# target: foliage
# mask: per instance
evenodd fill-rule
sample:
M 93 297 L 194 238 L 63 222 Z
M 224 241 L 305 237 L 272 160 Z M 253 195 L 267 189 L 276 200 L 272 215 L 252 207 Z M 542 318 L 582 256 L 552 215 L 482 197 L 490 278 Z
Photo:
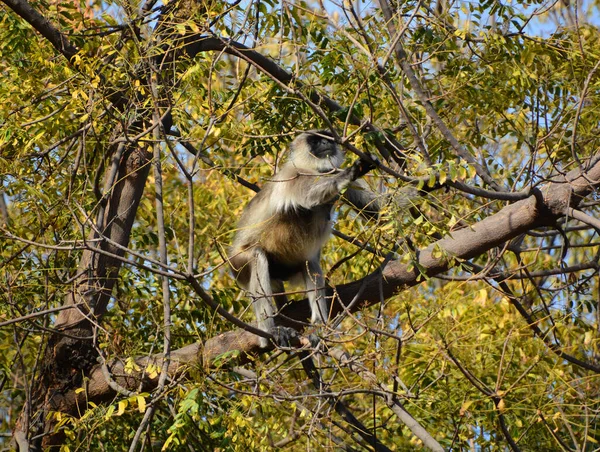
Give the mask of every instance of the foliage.
M 171 350 L 211 339 L 235 326 L 206 306 L 188 280 L 191 273 L 223 309 L 250 323 L 253 318 L 224 261 L 239 214 L 253 194 L 238 179 L 260 185 L 272 175 L 296 131 L 332 126 L 359 151 L 371 153 L 386 135 L 404 146 L 395 156 L 380 155 L 384 167 L 365 178 L 382 195 L 385 211 L 379 220 L 366 221 L 342 205 L 334 218 L 336 229 L 365 245 L 361 248 L 337 236 L 328 243 L 321 259 L 331 285 L 338 286 L 375 271 L 388 255 L 419 271 L 418 252 L 441 238 L 499 212 L 508 201 L 463 192 L 454 182 L 487 188 L 475 163 L 482 165 L 502 188 L 515 192 L 541 186 L 554 176 L 576 168 L 599 151 L 600 36 L 597 5 L 535 2 L 391 2 L 401 44 L 427 98 L 420 97 L 400 64 L 381 7 L 370 2 L 165 2 L 144 11 L 137 2 L 58 2 L 50 0 L 30 3 L 81 50 L 70 62 L 7 5 L 0 8 L 0 213 L 0 431 L 11 432 L 44 370 L 42 362 L 58 311 L 20 320 L 27 314 L 60 307 L 72 289 L 96 219 L 114 185 L 103 185 L 120 142 L 151 150 L 159 142 L 165 229 L 157 223 L 156 173 L 150 172 L 108 308 L 95 332 L 96 348 L 104 360 L 124 359 L 126 372 L 136 372 L 136 357 L 162 352 L 165 324 L 163 272 L 169 272 Z M 510 436 L 522 451 L 574 449 L 595 450 L 600 442 L 598 374 L 559 357 L 555 349 L 599 366 L 598 234 L 595 228 L 566 217 L 551 226 L 536 229 L 434 277 L 420 275 L 421 284 L 345 318 L 340 328 L 320 332 L 329 344 L 342 347 L 383 385 L 444 448 L 455 450 L 505 450 Z M 119 395 L 103 404 L 91 402 L 76 415 L 54 412 L 56 427 L 67 434 L 62 450 L 127 450 L 151 401 L 155 406 L 143 444 L 157 450 L 269 450 L 278 446 L 300 451 L 369 446 L 355 434 L 311 384 L 294 354 L 276 352 L 268 357 L 254 357 L 240 369 L 239 353 L 221 355 L 213 364 L 189 368 L 185 378 L 170 378 L 159 398 L 142 388 L 133 395 Z M 391 450 L 413 450 L 422 444 L 388 408 L 377 386 L 325 353 L 317 361 L 328 387 Z M 235 41 L 268 58 L 292 76 L 284 81 L 236 51 L 206 50 L 190 57 L 183 50 L 182 34 Z M 473 161 L 465 160 L 426 110 L 430 104 Z M 152 112 L 172 117 L 173 128 L 153 135 Z M 546 337 L 537 336 L 514 303 L 523 306 Z M 595 192 L 582 205 L 593 218 L 598 212 Z M 169 268 L 159 266 L 161 238 L 165 238 Z M 74 373 L 71 379 L 83 388 L 87 375 Z M 29 422 L 40 422 L 39 410 L 27 412 Z M 166 48 L 175 53 L 174 61 L 160 60 Z M 162 369 L 146 369 L 153 379 Z M 174 29 L 160 34 L 165 22 Z

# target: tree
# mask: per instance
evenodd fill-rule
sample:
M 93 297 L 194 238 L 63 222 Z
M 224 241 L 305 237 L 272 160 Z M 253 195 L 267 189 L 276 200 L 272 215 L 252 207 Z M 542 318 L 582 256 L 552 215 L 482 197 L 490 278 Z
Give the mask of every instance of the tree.
M 598 185 L 600 181 L 598 124 L 600 31 L 595 22 L 598 5 L 561 3 L 343 2 L 193 2 L 74 2 L 2 0 L 0 142 L 0 261 L 2 284 L 0 311 L 0 410 L 5 444 L 12 440 L 20 450 L 235 450 L 288 449 L 401 450 L 594 450 L 599 442 L 600 342 Z M 332 301 L 331 324 L 318 329 L 307 324 L 308 306 L 301 292 L 277 320 L 300 331 L 299 342 L 291 349 L 260 350 L 248 301 L 228 272 L 225 256 L 242 207 L 273 172 L 297 130 L 331 128 L 351 159 L 375 151 L 381 163 L 367 179 L 385 207 L 379 220 L 365 221 L 340 201 L 334 235 L 322 255 Z M 321 337 L 317 346 L 306 339 L 311 332 Z

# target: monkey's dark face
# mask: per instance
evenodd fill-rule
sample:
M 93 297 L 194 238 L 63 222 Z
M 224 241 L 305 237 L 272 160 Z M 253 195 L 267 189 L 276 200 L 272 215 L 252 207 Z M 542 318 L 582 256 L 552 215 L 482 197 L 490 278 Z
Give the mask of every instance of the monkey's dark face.
M 311 154 L 320 159 L 325 159 L 334 156 L 339 152 L 337 145 L 328 131 L 319 131 L 318 134 L 311 134 L 307 136 L 306 141 Z
M 290 145 L 291 154 L 288 163 L 297 168 L 301 168 L 305 171 L 317 171 L 321 173 L 329 172 L 340 167 L 344 159 L 344 155 L 338 147 L 329 131 L 310 131 L 301 133 Z

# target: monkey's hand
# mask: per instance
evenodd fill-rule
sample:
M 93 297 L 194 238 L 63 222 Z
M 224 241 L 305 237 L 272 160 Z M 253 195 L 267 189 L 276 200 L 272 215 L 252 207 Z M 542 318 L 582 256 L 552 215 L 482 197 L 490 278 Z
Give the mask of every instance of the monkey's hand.
M 352 180 L 356 180 L 369 172 L 375 168 L 379 162 L 378 158 L 373 154 L 369 155 L 370 160 L 364 159 L 362 158 L 355 161 L 349 171 Z

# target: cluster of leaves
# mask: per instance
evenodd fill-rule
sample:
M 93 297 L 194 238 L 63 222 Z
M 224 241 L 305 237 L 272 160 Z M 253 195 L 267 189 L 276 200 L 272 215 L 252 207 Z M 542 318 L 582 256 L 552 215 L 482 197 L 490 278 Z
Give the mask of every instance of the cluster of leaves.
M 185 275 L 190 259 L 204 286 L 221 307 L 248 321 L 252 318 L 223 261 L 242 208 L 252 194 L 231 178 L 233 174 L 260 185 L 273 173 L 295 131 L 326 126 L 325 117 L 349 135 L 359 129 L 350 116 L 370 121 L 405 145 L 403 172 L 431 189 L 440 180 L 480 183 L 473 166 L 457 157 L 446 136 L 429 123 L 424 104 L 393 60 L 386 23 L 377 7 L 361 3 L 360 20 L 341 4 L 322 8 L 310 2 L 281 3 L 265 0 L 231 5 L 205 3 L 177 27 L 244 42 L 294 75 L 287 86 L 238 56 L 215 52 L 202 53 L 183 73 L 178 67 L 173 85 L 166 90 L 174 126 L 162 145 L 163 192 L 169 265 Z M 82 241 L 91 233 L 87 220 L 102 208 L 102 179 L 118 136 L 138 133 L 129 129 L 140 111 L 160 105 L 138 69 L 171 43 L 148 40 L 156 15 L 138 18 L 135 3 L 95 1 L 69 5 L 58 2 L 32 2 L 83 50 L 72 63 L 57 55 L 51 45 L 5 7 L 0 8 L 0 99 L 0 194 L 7 203 L 7 219 L 0 219 L 0 431 L 12 430 L 30 387 L 40 372 L 38 365 L 53 319 L 52 315 L 4 325 L 5 321 L 61 305 L 76 272 Z M 489 280 L 466 281 L 471 268 L 460 266 L 445 279 L 425 279 L 423 284 L 345 320 L 335 339 L 381 381 L 393 387 L 413 416 L 446 448 L 492 450 L 506 441 L 499 426 L 499 414 L 523 450 L 556 450 L 561 442 L 577 442 L 584 447 L 600 442 L 598 377 L 557 358 Z M 546 38 L 535 30 L 532 2 L 490 2 L 448 8 L 435 15 L 435 1 L 397 4 L 397 17 L 411 18 L 401 40 L 433 106 L 458 140 L 505 188 L 519 190 L 542 182 L 558 168 L 565 171 L 597 152 L 600 75 L 595 65 L 600 55 L 600 30 L 591 21 L 576 28 L 558 28 Z M 258 380 L 244 379 L 228 369 L 229 355 L 212 371 L 194 369 L 191 381 L 172 381 L 149 427 L 156 449 L 267 450 L 288 439 L 294 450 L 333 444 L 334 438 L 353 437 L 310 385 L 297 363 L 280 354 L 265 362 L 250 362 Z M 598 363 L 598 275 L 590 271 L 535 278 L 526 274 L 593 261 L 597 255 L 597 231 L 564 225 L 570 242 L 560 245 L 561 233 L 525 237 L 518 253 L 488 254 L 472 262 L 514 274 L 509 288 L 528 299 L 535 320 L 565 352 Z M 458 227 L 467 227 L 498 211 L 505 203 L 466 195 L 457 191 L 434 191 L 412 206 L 402 202 L 402 182 L 382 171 L 367 179 L 373 187 L 392 193 L 381 222 L 365 222 L 342 206 L 335 227 L 381 253 L 377 256 L 334 238 L 323 252 L 323 264 L 333 285 L 351 281 L 376 269 L 387 253 L 410 264 L 418 251 Z M 149 263 L 159 253 L 155 197 L 151 176 L 128 245 L 136 253 L 122 270 L 97 342 L 106 358 L 130 358 L 160 351 L 163 334 L 162 282 Z M 68 434 L 64 449 L 126 450 L 150 396 L 144 393 L 103 406 L 90 406 L 83 418 L 59 417 L 56 424 Z M 330 358 L 322 358 L 323 377 L 382 442 L 398 450 L 411 450 L 419 444 L 360 377 Z M 184 279 L 171 279 L 172 348 L 208 339 L 232 327 L 202 304 Z M 330 96 L 342 109 L 318 115 L 310 101 L 315 94 Z M 360 151 L 371 152 L 372 137 L 358 132 L 351 141 Z M 118 92 L 129 102 L 122 110 L 109 106 Z M 196 145 L 200 153 L 191 156 L 181 143 Z M 192 217 L 194 246 L 188 247 Z M 151 134 L 140 141 L 151 146 Z

